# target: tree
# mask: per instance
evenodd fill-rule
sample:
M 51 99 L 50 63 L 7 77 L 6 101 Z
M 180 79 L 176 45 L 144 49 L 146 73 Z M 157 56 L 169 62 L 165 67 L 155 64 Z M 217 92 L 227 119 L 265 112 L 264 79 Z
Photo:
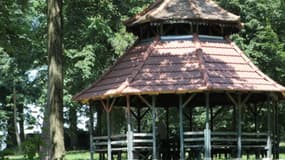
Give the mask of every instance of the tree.
M 63 51 L 63 25 L 62 10 L 63 0 L 48 0 L 48 62 L 48 99 L 47 106 L 45 110 L 45 120 L 49 119 L 45 124 L 48 128 L 43 130 L 43 134 L 45 139 L 45 145 L 43 151 L 41 155 L 41 159 L 58 160 L 63 159 L 65 153 L 63 123 L 63 68 L 62 70 L 63 61 L 62 57 Z

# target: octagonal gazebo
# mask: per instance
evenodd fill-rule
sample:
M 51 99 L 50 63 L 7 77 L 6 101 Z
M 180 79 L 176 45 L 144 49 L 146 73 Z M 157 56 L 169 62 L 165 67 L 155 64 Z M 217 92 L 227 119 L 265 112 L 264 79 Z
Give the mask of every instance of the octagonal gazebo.
M 278 111 L 277 102 L 285 95 L 285 88 L 274 81 L 259 70 L 232 41 L 228 38 L 230 34 L 238 32 L 242 26 L 239 17 L 222 9 L 211 0 L 158 0 L 141 13 L 125 22 L 128 30 L 138 36 L 138 41 L 121 56 L 114 65 L 98 80 L 89 87 L 74 96 L 74 100 L 90 105 L 97 109 L 97 129 L 95 133 L 91 132 L 91 146 L 92 156 L 94 151 L 100 154 L 100 159 L 122 159 L 122 153 L 126 153 L 127 159 L 182 159 L 199 158 L 210 159 L 216 155 L 223 154 L 227 157 L 241 158 L 242 154 L 251 153 L 269 158 L 278 157 L 278 143 L 277 132 Z M 256 106 L 261 104 L 267 111 L 267 127 L 260 130 L 256 127 L 258 122 L 257 115 L 253 123 L 256 129 L 252 131 L 243 130 L 243 123 L 245 110 L 250 110 L 256 116 L 258 111 Z M 112 133 L 110 114 L 114 108 L 122 108 L 126 110 L 125 130 L 116 135 Z M 232 126 L 222 131 L 215 131 L 215 118 L 223 113 L 232 114 Z M 193 127 L 193 110 L 198 107 L 205 117 L 203 126 Z M 178 119 L 179 124 L 175 129 L 177 134 L 170 134 L 169 115 L 178 110 L 174 119 Z M 102 125 L 102 110 L 105 111 L 106 122 L 105 126 L 106 132 L 101 131 Z M 162 116 L 157 116 L 157 109 L 165 114 L 164 121 L 160 120 Z M 151 112 L 151 125 L 145 118 Z M 142 126 L 144 118 L 145 125 L 149 124 L 146 130 Z M 93 115 L 91 121 L 93 125 Z

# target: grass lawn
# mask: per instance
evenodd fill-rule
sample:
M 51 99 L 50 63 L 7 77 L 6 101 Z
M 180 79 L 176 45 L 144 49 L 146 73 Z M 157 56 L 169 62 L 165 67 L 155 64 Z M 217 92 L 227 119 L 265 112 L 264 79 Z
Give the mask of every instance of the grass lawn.
M 67 152 L 65 159 L 66 160 L 89 160 L 90 158 L 90 153 L 87 151 L 69 151 L 71 152 Z M 24 157 L 22 155 L 19 155 L 15 156 L 8 156 L 9 160 L 24 160 Z M 280 153 L 280 159 L 281 159 L 285 160 L 285 153 Z M 95 153 L 94 158 L 96 160 L 98 159 L 98 157 Z M 252 156 L 249 158 L 253 160 L 255 159 L 254 156 Z M 245 155 L 242 159 L 246 160 L 246 159 Z M 38 160 L 38 158 L 34 159 L 37 160 Z
M 90 158 L 90 153 L 87 151 L 70 151 L 69 153 L 68 151 L 65 157 L 65 160 L 89 160 Z M 15 155 L 13 156 L 8 156 L 7 158 L 10 160 L 24 160 L 24 156 L 22 155 Z M 35 158 L 35 160 L 37 160 L 40 158 Z M 95 155 L 95 159 L 97 158 L 95 154 L 94 157 Z

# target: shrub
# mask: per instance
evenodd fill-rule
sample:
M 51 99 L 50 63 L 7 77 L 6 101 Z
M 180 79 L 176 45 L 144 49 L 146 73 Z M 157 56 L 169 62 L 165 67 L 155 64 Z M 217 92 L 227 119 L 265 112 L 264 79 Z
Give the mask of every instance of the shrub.
M 39 146 L 41 142 L 40 137 L 39 135 L 35 135 L 35 136 L 29 138 L 29 139 L 22 143 L 22 148 L 25 159 L 29 160 L 33 160 L 35 157 L 38 151 Z

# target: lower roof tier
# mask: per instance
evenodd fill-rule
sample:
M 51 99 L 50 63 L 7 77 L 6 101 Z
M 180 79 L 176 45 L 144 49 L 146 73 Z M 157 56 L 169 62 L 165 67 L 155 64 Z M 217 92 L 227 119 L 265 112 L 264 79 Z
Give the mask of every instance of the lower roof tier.
M 104 99 L 108 97 L 113 97 L 125 95 L 160 94 L 170 94 L 189 93 L 205 91 L 239 91 L 262 92 L 278 92 L 285 95 L 285 88 L 274 81 L 259 70 L 234 43 L 227 39 L 220 37 L 201 36 L 196 35 L 192 36 L 178 36 L 158 37 L 136 44 L 126 51 L 124 55 L 118 59 L 116 63 L 98 80 L 89 87 L 84 90 L 73 97 L 74 100 L 85 102 L 89 100 Z

